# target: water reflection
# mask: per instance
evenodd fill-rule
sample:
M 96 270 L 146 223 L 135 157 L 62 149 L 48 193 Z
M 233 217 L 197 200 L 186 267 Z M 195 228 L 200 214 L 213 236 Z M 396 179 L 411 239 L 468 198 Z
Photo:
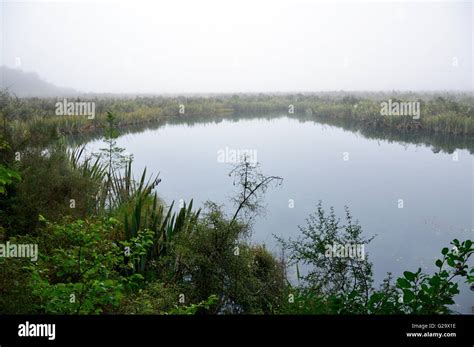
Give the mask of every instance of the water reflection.
M 337 119 L 317 117 L 312 115 L 301 114 L 293 115 L 281 114 L 257 115 L 242 115 L 225 115 L 182 117 L 177 117 L 170 120 L 129 126 L 120 130 L 122 135 L 137 133 L 147 130 L 157 129 L 166 124 L 182 124 L 190 127 L 202 124 L 217 124 L 223 121 L 236 122 L 245 119 L 262 119 L 267 120 L 285 117 L 295 119 L 301 122 L 311 122 L 340 127 L 345 130 L 358 133 L 366 138 L 371 139 L 382 140 L 390 142 L 412 144 L 430 147 L 434 154 L 441 152 L 451 154 L 458 150 L 468 150 L 470 154 L 474 154 L 474 137 L 448 134 L 434 133 L 430 133 L 423 131 L 405 131 L 401 129 L 379 128 L 375 128 L 371 126 L 366 126 L 358 122 L 348 119 Z M 91 133 L 68 135 L 68 141 L 70 145 L 79 145 L 102 137 L 102 131 L 90 132 Z
M 473 239 L 473 206 L 472 139 L 448 136 L 433 136 L 365 128 L 346 122 L 318 119 L 307 116 L 290 117 L 283 115 L 263 117 L 204 117 L 125 129 L 128 135 L 118 138 L 118 145 L 134 155 L 136 172 L 140 172 L 145 167 L 151 172 L 161 172 L 162 183 L 157 188 L 158 194 L 167 202 L 193 199 L 200 207 L 205 200 L 228 204 L 233 187 L 228 175 L 229 167 L 218 162 L 218 151 L 224 147 L 258 149 L 258 159 L 265 173 L 284 177 L 283 186 L 268 192 L 265 198 L 269 214 L 256 221 L 252 241 L 265 243 L 269 249 L 278 254 L 273 234 L 286 238 L 299 236 L 298 225 L 302 225 L 321 199 L 325 208 L 334 207 L 338 216 L 343 215 L 345 204 L 349 207 L 353 216 L 359 220 L 366 236 L 378 235 L 367 249 L 374 266 L 374 279 L 379 283 L 390 270 L 396 277 L 406 270 L 415 271 L 420 267 L 429 272 L 434 270 L 434 262 L 440 251 L 453 239 Z M 473 294 L 466 284 L 460 283 L 461 292 L 456 309 L 467 314 L 474 303 Z M 92 141 L 102 135 L 96 134 L 92 136 L 72 139 L 77 143 L 89 142 L 88 149 L 93 151 L 104 146 L 100 141 Z M 461 159 L 454 163 L 451 152 L 458 151 Z M 351 159 L 344 162 L 342 154 L 347 151 Z M 404 200 L 404 208 L 398 208 L 399 198 Z M 294 208 L 289 208 L 289 199 L 294 200 Z

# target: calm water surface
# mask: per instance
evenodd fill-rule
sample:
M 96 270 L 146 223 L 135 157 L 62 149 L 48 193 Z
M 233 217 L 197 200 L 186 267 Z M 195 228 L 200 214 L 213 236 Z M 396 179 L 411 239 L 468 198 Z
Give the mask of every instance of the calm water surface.
M 398 276 L 405 270 L 415 271 L 419 267 L 431 272 L 440 250 L 454 238 L 473 239 L 473 155 L 464 149 L 456 151 L 459 160 L 453 160 L 453 153 L 437 152 L 426 146 L 369 139 L 357 132 L 313 122 L 305 122 L 285 117 L 279 117 L 272 119 L 246 119 L 209 123 L 164 125 L 156 129 L 125 135 L 118 139 L 118 144 L 134 155 L 134 167 L 137 175 L 146 165 L 148 172 L 159 172 L 163 182 L 158 186 L 158 194 L 167 202 L 183 199 L 188 202 L 192 197 L 197 205 L 209 200 L 226 204 L 230 213 L 229 198 L 235 191 L 228 173 L 232 165 L 217 162 L 218 151 L 227 147 L 234 149 L 256 149 L 263 173 L 284 177 L 283 186 L 267 191 L 266 198 L 267 214 L 256 222 L 252 238 L 253 242 L 264 243 L 277 254 L 281 253 L 272 234 L 288 238 L 299 236 L 298 225 L 303 225 L 307 216 L 314 211 L 319 199 L 326 209 L 333 205 L 338 216 L 343 217 L 344 206 L 348 206 L 354 218 L 358 220 L 367 236 L 378 235 L 366 249 L 374 265 L 375 280 L 380 283 L 388 271 Z M 466 284 L 460 283 L 462 292 L 457 300 L 456 311 L 472 314 L 474 294 Z M 88 150 L 94 151 L 103 146 L 99 139 L 88 143 Z M 294 208 L 289 208 L 289 199 L 294 200 Z M 399 199 L 403 199 L 403 208 L 399 208 Z M 344 151 L 349 157 L 344 161 Z

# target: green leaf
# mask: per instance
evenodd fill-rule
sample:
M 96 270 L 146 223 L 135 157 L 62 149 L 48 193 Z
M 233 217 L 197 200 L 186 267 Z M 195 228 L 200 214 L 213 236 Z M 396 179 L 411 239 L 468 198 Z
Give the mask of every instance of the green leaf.
M 411 286 L 410 284 L 406 279 L 402 278 L 398 278 L 397 281 L 398 286 L 401 288 L 410 288 Z
M 429 281 L 430 285 L 434 286 L 438 286 L 439 285 L 441 281 L 440 277 L 436 276 L 433 276 Z
M 456 284 L 452 286 L 448 291 L 453 295 L 459 294 L 459 292 L 458 285 Z
M 406 271 L 403 273 L 406 279 L 410 281 L 414 281 L 416 277 L 417 276 L 413 273 L 409 271 Z
M 373 302 L 378 302 L 382 299 L 384 295 L 381 293 L 375 293 L 371 296 L 370 301 Z
M 444 255 L 445 255 L 449 252 L 449 248 L 446 247 L 442 249 L 441 253 Z
M 411 291 L 407 289 L 403 289 L 403 293 L 404 293 L 403 299 L 404 303 L 408 303 L 414 300 L 415 298 L 415 294 Z
M 439 268 L 441 268 L 443 264 L 443 262 L 439 259 L 437 259 L 435 263 L 435 265 Z

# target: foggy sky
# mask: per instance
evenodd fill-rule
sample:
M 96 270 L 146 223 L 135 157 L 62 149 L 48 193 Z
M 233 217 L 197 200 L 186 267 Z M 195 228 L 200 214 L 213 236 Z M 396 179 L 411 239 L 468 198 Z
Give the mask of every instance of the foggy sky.
M 142 93 L 243 92 L 284 92 L 338 90 L 473 90 L 473 45 L 472 28 L 473 6 L 471 2 L 424 2 L 410 3 L 352 2 L 348 3 L 301 0 L 189 0 L 143 1 L 125 1 L 75 2 L 22 2 L 4 1 L 0 4 L 1 44 L 0 64 L 36 72 L 51 83 L 87 92 Z

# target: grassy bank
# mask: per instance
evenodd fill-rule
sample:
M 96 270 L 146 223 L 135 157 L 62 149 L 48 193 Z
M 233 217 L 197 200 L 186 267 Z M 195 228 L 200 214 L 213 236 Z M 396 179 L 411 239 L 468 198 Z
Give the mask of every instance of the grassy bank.
M 273 95 L 221 95 L 205 97 L 114 97 L 97 97 L 81 98 L 81 101 L 94 101 L 96 106 L 96 115 L 94 119 L 89 119 L 85 116 L 55 116 L 56 99 L 17 99 L 8 107 L 8 97 L 2 96 L 2 115 L 18 128 L 26 130 L 37 129 L 47 132 L 57 129 L 63 134 L 74 134 L 95 131 L 104 127 L 106 123 L 106 111 L 111 111 L 117 115 L 117 123 L 119 127 L 157 122 L 164 122 L 174 119 L 192 119 L 196 117 L 202 117 L 210 119 L 235 115 L 268 115 L 273 113 L 300 114 L 308 115 L 316 119 L 322 118 L 355 122 L 367 128 L 380 129 L 394 129 L 414 133 L 421 132 L 428 134 L 474 135 L 474 98 L 468 93 L 464 94 L 378 93 L 323 93 L 317 94 Z M 411 116 L 381 115 L 381 103 L 389 101 L 396 102 L 418 102 L 420 110 L 419 119 L 415 119 Z

